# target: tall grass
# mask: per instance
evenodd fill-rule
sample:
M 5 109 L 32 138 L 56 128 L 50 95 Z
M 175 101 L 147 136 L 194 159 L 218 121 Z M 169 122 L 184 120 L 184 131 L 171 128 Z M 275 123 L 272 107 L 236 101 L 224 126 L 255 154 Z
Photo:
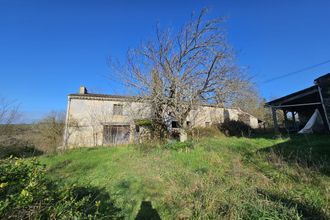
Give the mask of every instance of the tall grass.
M 105 188 L 114 200 L 117 207 L 121 208 L 123 215 L 130 219 L 134 219 L 145 201 L 151 202 L 152 206 L 163 219 L 301 219 L 306 218 L 313 219 L 325 219 L 330 218 L 330 187 L 329 166 L 328 136 L 309 137 L 308 141 L 302 136 L 283 139 L 222 137 L 202 138 L 198 141 L 190 142 L 188 150 L 182 150 L 172 143 L 166 148 L 161 146 L 155 147 L 132 146 L 101 148 L 85 148 L 73 150 L 63 153 L 40 157 L 40 161 L 47 164 L 50 178 L 63 179 L 66 184 L 76 183 L 81 185 L 87 184 Z

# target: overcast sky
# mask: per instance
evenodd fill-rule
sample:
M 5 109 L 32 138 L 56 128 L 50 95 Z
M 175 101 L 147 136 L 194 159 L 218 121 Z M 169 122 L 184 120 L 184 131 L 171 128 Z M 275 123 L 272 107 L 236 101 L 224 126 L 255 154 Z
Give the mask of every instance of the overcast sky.
M 305 1 L 301 0 L 281 1 L 262 0 L 258 1 L 235 0 L 221 1 L 140 1 L 62 0 L 0 0 L 0 95 L 16 100 L 21 103 L 21 110 L 26 113 L 26 117 L 34 119 L 52 110 L 66 110 L 67 94 L 77 92 L 80 85 L 84 85 L 94 92 L 124 94 L 125 90 L 119 84 L 108 77 L 110 70 L 107 65 L 107 57 L 111 56 L 122 60 L 128 48 L 136 47 L 141 41 L 152 38 L 154 28 L 157 23 L 162 27 L 179 28 L 190 16 L 191 12 L 197 12 L 204 7 L 209 7 L 209 17 L 227 16 L 226 26 L 229 41 L 237 52 L 237 63 L 246 68 L 257 84 L 262 95 L 267 99 L 281 96 L 312 85 L 313 79 L 330 71 L 330 63 L 284 78 L 267 83 L 262 83 L 266 80 L 319 63 L 330 60 L 330 1 Z

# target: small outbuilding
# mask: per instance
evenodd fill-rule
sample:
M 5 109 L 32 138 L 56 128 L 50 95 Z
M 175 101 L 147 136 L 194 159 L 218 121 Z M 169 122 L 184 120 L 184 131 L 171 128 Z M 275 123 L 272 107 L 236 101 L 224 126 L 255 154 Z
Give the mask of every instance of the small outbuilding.
M 291 132 L 296 132 L 302 129 L 306 130 L 306 126 L 311 127 L 316 117 L 315 114 L 319 115 L 320 120 L 319 121 L 318 126 L 315 126 L 315 130 L 322 130 L 326 132 L 330 132 L 330 125 L 329 121 L 330 117 L 330 72 L 314 80 L 314 85 L 305 89 L 301 90 L 266 103 L 266 107 L 271 108 L 274 125 L 275 133 L 279 132 L 278 120 L 276 111 L 279 110 L 283 111 L 284 119 L 284 124 L 286 129 Z

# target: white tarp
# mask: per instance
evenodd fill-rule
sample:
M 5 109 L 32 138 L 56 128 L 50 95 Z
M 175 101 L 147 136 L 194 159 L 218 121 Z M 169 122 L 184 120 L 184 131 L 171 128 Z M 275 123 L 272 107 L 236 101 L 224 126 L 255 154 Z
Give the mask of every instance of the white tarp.
M 311 117 L 308 121 L 304 128 L 299 131 L 298 133 L 301 134 L 309 134 L 315 132 L 315 130 L 321 130 L 319 129 L 323 127 L 323 121 L 320 113 L 317 108 Z

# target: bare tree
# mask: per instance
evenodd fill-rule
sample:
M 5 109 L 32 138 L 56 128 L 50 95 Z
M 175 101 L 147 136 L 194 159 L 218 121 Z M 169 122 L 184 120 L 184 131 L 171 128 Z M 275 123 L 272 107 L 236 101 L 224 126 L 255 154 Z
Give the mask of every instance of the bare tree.
M 208 103 L 219 104 L 224 102 L 218 97 L 226 97 L 237 88 L 244 78 L 239 70 L 234 63 L 232 50 L 227 43 L 225 37 L 225 32 L 222 27 L 223 19 L 219 18 L 208 20 L 206 18 L 206 10 L 202 10 L 198 15 L 192 15 L 190 20 L 176 34 L 169 30 L 164 31 L 157 27 L 155 39 L 142 44 L 139 48 L 133 49 L 128 52 L 127 62 L 121 69 L 112 62 L 116 74 L 128 86 L 134 90 L 138 95 L 140 99 L 145 99 L 151 103 L 153 112 L 153 120 L 161 134 L 166 129 L 169 119 L 176 120 L 180 128 L 184 127 L 184 123 L 190 111 L 197 105 L 203 103 Z
M 0 134 L 8 134 L 10 125 L 11 124 L 17 121 L 20 116 L 19 113 L 19 104 L 15 101 L 10 100 L 5 98 L 6 97 L 0 97 Z
M 265 116 L 264 100 L 260 95 L 254 84 L 249 81 L 245 81 L 245 83 L 241 83 L 241 86 L 234 91 L 227 102 L 228 107 L 239 107 L 240 109 L 253 115 L 259 119 L 263 119 Z
M 56 148 L 62 144 L 62 140 L 63 136 L 65 120 L 65 113 L 61 111 L 57 112 L 58 111 L 51 111 L 46 117 L 41 120 L 36 124 L 35 128 L 39 135 L 36 135 L 36 140 L 34 140 L 34 143 L 42 150 L 47 152 L 51 152 L 56 150 Z

